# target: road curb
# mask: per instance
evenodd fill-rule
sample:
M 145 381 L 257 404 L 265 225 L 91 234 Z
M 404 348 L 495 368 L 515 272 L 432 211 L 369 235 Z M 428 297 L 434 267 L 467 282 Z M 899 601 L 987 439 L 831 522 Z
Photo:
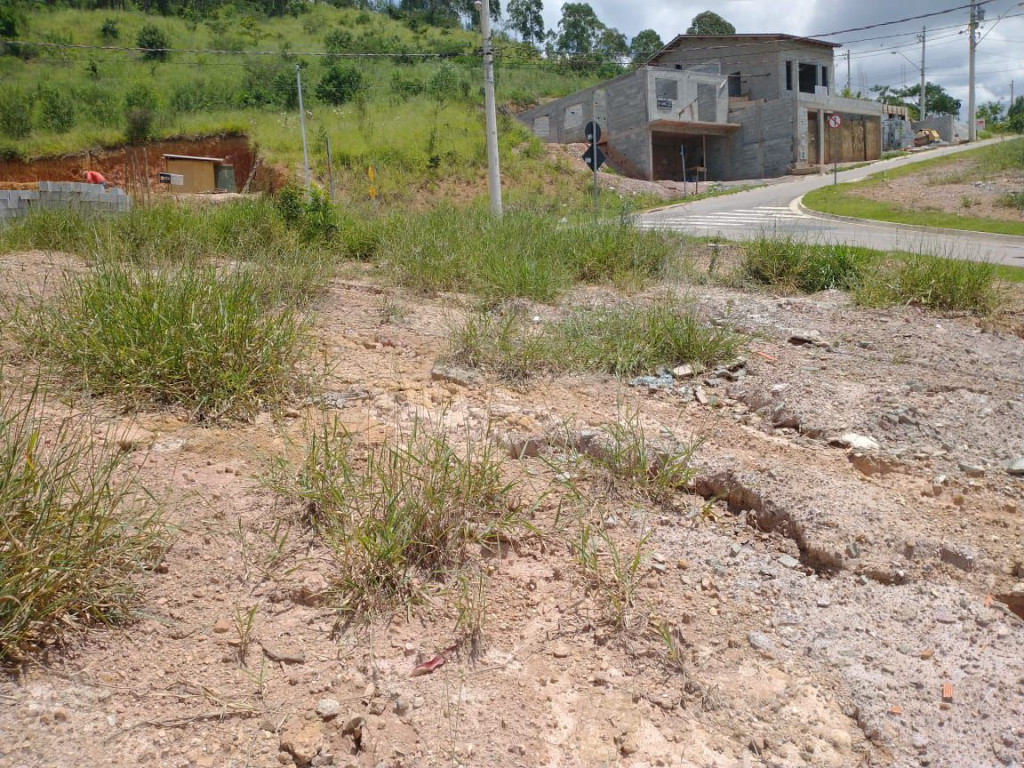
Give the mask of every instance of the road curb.
M 905 230 L 961 237 L 982 238 L 1010 244 L 1024 244 L 1024 236 L 1018 236 L 957 229 L 898 223 L 879 220 L 858 218 L 827 213 L 808 208 L 803 203 L 803 195 L 792 202 L 796 210 L 803 214 L 816 218 L 832 220 L 886 229 Z

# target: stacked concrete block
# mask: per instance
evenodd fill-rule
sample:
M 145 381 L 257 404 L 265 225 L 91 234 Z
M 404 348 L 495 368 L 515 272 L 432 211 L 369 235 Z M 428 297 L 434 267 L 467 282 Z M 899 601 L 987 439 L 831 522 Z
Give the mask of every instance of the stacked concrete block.
M 98 213 L 111 212 L 127 212 L 130 208 L 130 199 L 122 189 L 116 188 L 106 189 L 101 185 L 72 182 L 39 182 L 37 190 L 0 190 L 0 221 L 9 220 L 26 214 L 32 210 L 74 209 Z

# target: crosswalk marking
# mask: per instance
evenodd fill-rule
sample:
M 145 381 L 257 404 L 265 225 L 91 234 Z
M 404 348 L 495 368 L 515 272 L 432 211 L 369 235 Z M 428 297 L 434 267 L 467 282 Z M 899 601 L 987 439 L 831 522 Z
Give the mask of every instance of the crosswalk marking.
M 788 207 L 776 206 L 759 206 L 751 208 L 703 214 L 689 214 L 684 209 L 673 215 L 640 219 L 640 226 L 653 229 L 659 228 L 680 229 L 725 229 L 762 226 L 769 227 L 780 222 L 808 218 L 807 216 Z

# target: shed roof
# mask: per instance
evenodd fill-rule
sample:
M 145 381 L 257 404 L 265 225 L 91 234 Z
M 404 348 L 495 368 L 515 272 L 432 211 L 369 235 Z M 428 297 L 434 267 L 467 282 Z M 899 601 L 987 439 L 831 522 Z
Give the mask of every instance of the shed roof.
M 173 154 L 163 154 L 164 159 L 169 160 L 203 161 L 219 163 L 223 163 L 225 159 L 212 157 L 192 156 Z
M 782 42 L 791 41 L 816 45 L 833 49 L 843 46 L 838 43 L 834 43 L 814 38 L 804 37 L 780 33 L 775 34 L 748 33 L 744 34 L 720 35 L 693 35 L 679 34 L 663 48 L 648 60 L 647 64 L 655 64 L 660 57 L 669 52 L 683 47 L 687 43 L 704 43 L 699 49 L 711 52 L 709 58 L 714 58 L 716 53 L 723 53 L 740 46 L 769 42 Z

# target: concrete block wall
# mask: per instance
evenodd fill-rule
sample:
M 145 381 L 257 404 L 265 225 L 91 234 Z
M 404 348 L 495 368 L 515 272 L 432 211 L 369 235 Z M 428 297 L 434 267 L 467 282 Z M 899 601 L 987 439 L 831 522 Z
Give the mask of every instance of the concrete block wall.
M 38 182 L 38 190 L 0 190 L 0 222 L 22 216 L 33 210 L 48 209 L 73 209 L 94 212 L 125 212 L 130 210 L 131 202 L 127 194 L 120 188 L 104 189 L 103 185 L 98 185 L 75 182 L 44 182 Z
M 795 111 L 792 99 L 753 101 L 730 112 L 729 122 L 741 124 L 741 130 L 721 140 L 710 143 L 708 151 L 709 177 L 722 180 L 732 180 L 774 177 L 785 175 L 794 159 Z
M 724 75 L 697 70 L 677 70 L 673 68 L 647 68 L 647 101 L 650 121 L 661 120 L 716 122 L 725 122 L 727 118 L 729 99 Z M 677 96 L 670 105 L 658 105 L 657 86 L 659 80 L 675 80 Z M 703 89 L 711 95 L 714 105 L 709 114 L 702 113 L 704 106 L 701 102 L 701 93 Z

